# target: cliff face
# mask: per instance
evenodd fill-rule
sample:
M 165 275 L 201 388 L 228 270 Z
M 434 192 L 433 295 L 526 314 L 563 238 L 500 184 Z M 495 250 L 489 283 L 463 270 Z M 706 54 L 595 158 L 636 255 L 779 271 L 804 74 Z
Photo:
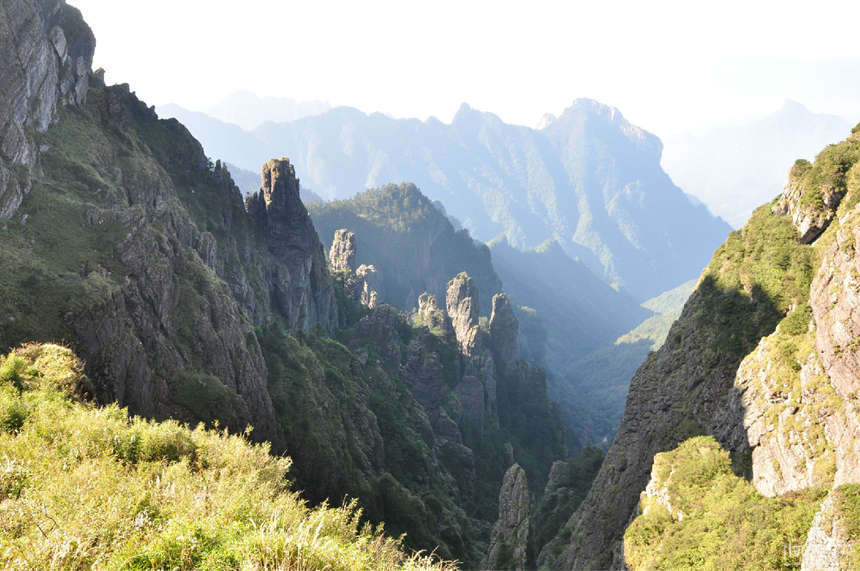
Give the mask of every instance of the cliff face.
M 253 327 L 280 318 L 291 328 L 307 330 L 317 323 L 331 333 L 337 324 L 337 309 L 323 250 L 299 197 L 298 182 L 288 161 L 273 161 L 264 167 L 264 187 L 249 214 L 227 170 L 208 161 L 201 146 L 176 121 L 161 121 L 124 86 L 106 87 L 90 69 L 95 40 L 78 12 L 61 1 L 24 1 L 4 4 L 1 9 L 0 112 L 0 208 L 4 221 L 0 238 L 0 255 L 7 270 L 0 285 L 6 314 L 0 330 L 0 344 L 7 348 L 32 339 L 73 342 L 96 385 L 100 401 L 116 401 L 136 415 L 179 418 L 192 423 L 217 420 L 237 432 L 252 424 L 254 438 L 271 441 L 277 451 L 284 445 L 267 388 L 267 371 Z
M 270 160 L 261 170 L 262 187 L 259 193 L 250 200 L 248 210 L 258 233 L 263 235 L 268 252 L 269 267 L 266 280 L 270 286 L 270 299 L 277 313 L 285 317 L 289 328 L 307 330 L 315 323 L 321 323 L 329 333 L 333 332 L 337 324 L 336 303 L 326 263 L 326 256 L 310 218 L 299 196 L 299 183 L 289 159 Z
M 855 313 L 860 299 L 855 283 L 860 271 L 856 241 L 860 211 L 856 206 L 860 195 L 860 136 L 856 132 L 844 142 L 824 149 L 813 166 L 800 160 L 791 171 L 783 197 L 757 210 L 742 231 L 734 232 L 717 252 L 671 331 L 664 347 L 646 360 L 633 379 L 621 427 L 587 499 L 571 519 L 572 541 L 562 560 L 566 568 L 638 568 L 643 559 L 622 548 L 622 536 L 641 508 L 639 494 L 658 476 L 652 470 L 655 454 L 673 449 L 691 436 L 712 435 L 731 456 L 734 473 L 750 479 L 761 506 L 767 497 L 781 498 L 787 494 L 829 489 L 860 481 L 856 393 L 858 373 L 857 322 Z M 659 527 L 687 525 L 673 512 Z M 824 544 L 821 518 L 810 544 Z M 662 548 L 661 539 L 646 546 L 651 554 Z M 775 520 L 761 523 L 763 531 L 780 527 Z M 837 518 L 850 519 L 853 512 L 846 506 Z M 800 541 L 804 541 L 811 522 L 804 520 Z
M 521 467 L 515 464 L 506 472 L 499 498 L 499 518 L 494 526 L 490 539 L 490 545 L 487 558 L 482 564 L 481 569 L 492 570 L 514 570 L 521 571 L 529 568 L 533 558 L 530 531 L 529 508 L 529 492 L 525 474 Z
M 0 8 L 0 96 L 0 211 L 0 220 L 8 220 L 16 213 L 24 196 L 32 188 L 41 149 L 34 139 L 34 133 L 45 133 L 51 124 L 56 122 L 58 105 L 84 106 L 95 43 L 95 39 L 89 27 L 84 23 L 78 10 L 67 5 L 64 0 L 40 0 L 33 2 L 5 2 Z
M 358 245 L 353 263 L 375 268 L 384 281 L 384 302 L 402 309 L 418 309 L 418 297 L 425 292 L 434 295 L 444 308 L 447 294 L 446 285 L 450 278 L 464 271 L 470 275 L 482 294 L 480 311 L 486 315 L 490 314 L 492 295 L 502 292 L 502 283 L 493 266 L 489 249 L 473 240 L 468 231 L 455 229 L 448 218 L 414 184 L 404 183 L 366 191 L 346 200 L 309 203 L 308 208 L 325 246 L 337 248 L 338 241 L 333 239 L 337 231 L 344 228 L 355 234 Z

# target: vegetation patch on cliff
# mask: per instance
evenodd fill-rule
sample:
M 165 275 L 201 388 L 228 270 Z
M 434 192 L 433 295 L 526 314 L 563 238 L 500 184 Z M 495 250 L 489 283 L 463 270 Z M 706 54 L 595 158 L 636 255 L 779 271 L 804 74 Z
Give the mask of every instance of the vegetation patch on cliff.
M 749 482 L 733 474 L 729 454 L 711 437 L 697 437 L 685 441 L 676 450 L 655 455 L 651 483 L 642 495 L 641 513 L 626 530 L 624 541 L 626 562 L 631 569 L 790 569 L 798 565 L 787 550 L 789 545 L 802 545 L 826 490 L 814 488 L 780 497 L 768 498 L 759 494 Z

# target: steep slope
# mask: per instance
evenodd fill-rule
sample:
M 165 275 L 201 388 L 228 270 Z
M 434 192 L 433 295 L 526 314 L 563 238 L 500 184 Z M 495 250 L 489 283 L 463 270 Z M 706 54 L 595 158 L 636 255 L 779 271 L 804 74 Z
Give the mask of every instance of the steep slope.
M 775 196 L 781 191 L 787 171 L 797 158 L 811 159 L 826 145 L 843 137 L 851 127 L 843 118 L 833 115 L 813 113 L 798 102 L 788 100 L 777 112 L 744 126 L 719 128 L 698 137 L 690 133 L 664 139 L 663 167 L 677 184 L 707 204 L 711 211 L 720 216 L 736 228 L 742 227 L 755 208 Z
M 14 215 L 24 197 L 32 188 L 41 149 L 35 141 L 37 134 L 44 134 L 56 120 L 58 107 L 68 105 L 82 108 L 86 101 L 88 78 L 91 69 L 95 40 L 89 27 L 83 22 L 79 11 L 60 1 L 6 3 L 0 10 L 0 81 L 0 204 L 0 220 L 7 220 Z
M 483 295 L 481 310 L 484 314 L 490 313 L 492 296 L 502 292 L 502 283 L 495 271 L 487 247 L 475 242 L 467 231 L 456 230 L 448 219 L 414 184 L 404 183 L 365 191 L 349 199 L 308 204 L 308 209 L 324 243 L 330 247 L 336 230 L 345 228 L 354 233 L 359 245 L 356 256 L 356 265 L 372 265 L 381 272 L 385 285 L 385 297 L 381 301 L 404 310 L 418 309 L 419 296 L 425 292 L 434 295 L 445 308 L 445 285 L 450 277 L 464 271 L 470 275 Z
M 672 450 L 691 436 L 710 435 L 730 454 L 734 472 L 749 479 L 755 488 L 748 500 L 764 511 L 767 497 L 838 487 L 858 480 L 856 405 L 852 392 L 857 378 L 854 313 L 858 297 L 853 282 L 857 269 L 855 230 L 860 192 L 860 136 L 856 128 L 848 140 L 821 151 L 813 165 L 800 159 L 789 174 L 785 192 L 778 200 L 757 210 L 742 231 L 734 232 L 715 254 L 661 350 L 649 357 L 634 377 L 621 426 L 588 498 L 569 522 L 573 541 L 559 563 L 566 568 L 622 568 L 624 564 L 672 566 L 664 556 L 652 559 L 671 534 L 691 533 L 681 526 L 697 526 L 696 506 L 691 507 L 682 518 L 665 506 L 668 500 L 696 496 L 694 480 L 669 485 L 670 496 L 661 495 L 670 470 L 651 470 L 656 454 Z M 649 541 L 633 529 L 624 550 L 621 536 L 636 514 L 646 483 L 669 517 L 653 521 Z M 706 561 L 712 542 L 685 546 L 687 561 Z M 723 522 L 721 541 L 746 549 L 730 519 Z M 762 534 L 783 525 L 777 516 L 766 518 L 756 526 Z M 746 565 L 774 567 L 749 550 Z M 708 469 L 694 454 L 684 461 L 689 470 Z M 805 534 L 811 524 L 811 515 L 799 529 Z M 854 517 L 847 507 L 840 517 Z
M 114 404 L 101 408 L 86 400 L 91 386 L 80 361 L 64 346 L 30 344 L 0 358 L 0 448 L 4 452 L 0 491 L 0 563 L 4 568 L 97 569 L 111 568 L 234 569 L 293 568 L 297 565 L 354 571 L 384 569 L 454 569 L 453 565 L 418 555 L 407 556 L 398 542 L 361 525 L 354 502 L 344 507 L 308 509 L 296 493 L 288 490 L 285 478 L 291 461 L 269 455 L 267 445 L 252 445 L 239 436 L 199 428 L 192 430 L 173 421 L 159 423 L 132 417 Z
M 226 162 L 236 165 L 256 173 L 261 165 L 273 156 L 279 156 L 284 152 L 277 153 L 268 145 L 260 141 L 237 125 L 230 123 L 226 123 L 201 112 L 189 111 L 173 104 L 168 104 L 155 108 L 159 117 L 167 119 L 174 118 L 188 128 L 195 138 L 203 143 L 206 152 L 209 156 L 225 158 Z
M 359 305 L 329 272 L 325 252 L 303 202 L 294 166 L 284 158 L 264 163 L 259 190 L 245 199 L 220 161 L 210 162 L 201 146 L 177 120 L 161 120 L 124 85 L 105 87 L 101 75 L 84 70 L 90 82 L 80 103 L 56 104 L 45 133 L 25 124 L 22 131 L 39 155 L 28 192 L 0 229 L 1 347 L 11 348 L 33 340 L 70 343 L 84 361 L 91 394 L 102 405 L 126 407 L 131 415 L 219 427 L 270 443 L 274 453 L 291 455 L 296 488 L 308 502 L 336 505 L 355 497 L 367 520 L 397 536 L 406 532 L 405 545 L 476 565 L 484 555 L 504 471 L 517 460 L 538 492 L 554 461 L 566 456 L 561 421 L 547 396 L 544 372 L 516 359 L 517 324 L 506 298 L 489 295 L 489 310 L 482 314 L 477 287 L 460 266 L 444 279 L 448 313 L 426 299 L 415 319 L 383 304 L 371 311 Z M 24 24 L 27 31 L 45 29 L 45 13 L 79 18 L 68 25 L 87 31 L 77 12 L 60 2 L 24 0 L 0 11 L 5 19 L 22 8 L 35 19 Z M 488 268 L 489 252 L 452 230 L 453 239 Z M 156 538 L 152 557 L 164 555 L 169 547 Z M 427 212 L 444 217 L 425 198 Z M 0 71 L 17 62 L 0 59 Z M 24 67 L 41 66 L 38 57 Z
M 571 256 L 581 258 L 595 274 L 629 289 L 642 302 L 693 278 L 731 228 L 701 206 L 694 206 L 660 168 L 661 144 L 657 138 L 628 123 L 617 110 L 590 100 L 578 100 L 559 117 L 539 130 L 504 124 L 495 114 L 478 112 L 464 104 L 448 126 L 432 118 L 423 123 L 415 119 L 396 120 L 377 113 L 369 116 L 352 108 L 335 108 L 321 115 L 280 124 L 266 123 L 250 133 L 277 155 L 287 148 L 310 187 L 326 199 L 350 197 L 357 189 L 376 187 L 390 182 L 413 181 L 429 198 L 438 200 L 478 238 L 486 241 L 504 233 L 512 245 L 522 248 L 538 246 L 549 238 L 556 239 Z M 240 158 L 249 147 L 243 144 L 222 153 L 229 162 L 252 169 L 268 155 L 244 164 Z M 209 139 L 200 137 L 207 149 L 228 143 L 220 134 Z
M 638 325 L 650 315 L 650 311 L 638 305 L 629 293 L 613 289 L 589 270 L 581 261 L 573 259 L 552 239 L 536 249 L 523 252 L 509 245 L 506 238 L 502 237 L 489 243 L 494 265 L 505 285 L 505 289 L 515 303 L 537 311 L 545 331 L 544 355 L 535 355 L 536 361 L 547 369 L 549 395 L 561 404 L 567 430 L 566 436 L 572 452 L 588 444 L 597 444 L 613 435 L 623 412 L 624 400 L 630 378 L 647 354 L 647 350 L 636 352 L 624 347 L 614 353 L 610 363 L 600 363 L 600 381 L 590 383 L 588 360 L 593 361 L 622 335 Z M 527 336 L 530 346 L 537 344 Z M 630 365 L 618 367 L 632 361 L 632 371 Z

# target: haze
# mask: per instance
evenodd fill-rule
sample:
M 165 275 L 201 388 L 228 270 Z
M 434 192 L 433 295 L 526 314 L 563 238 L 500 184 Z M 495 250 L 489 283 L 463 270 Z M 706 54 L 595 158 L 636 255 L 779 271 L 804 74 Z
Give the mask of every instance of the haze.
M 659 135 L 696 130 L 774 111 L 789 97 L 817 112 L 833 113 L 856 122 L 860 117 L 860 47 L 855 38 L 860 4 L 845 2 L 712 2 L 534 2 L 530 3 L 441 1 L 421 4 L 397 1 L 352 2 L 251 0 L 246 2 L 151 0 L 145 4 L 113 0 L 71 0 L 83 13 L 98 38 L 95 66 L 105 67 L 109 83 L 128 82 L 148 104 L 176 103 L 192 110 L 205 110 L 238 89 L 299 100 L 320 100 L 403 117 L 450 119 L 461 102 L 495 113 L 508 122 L 535 126 L 545 112 L 558 114 L 577 97 L 590 97 L 619 108 L 631 121 Z

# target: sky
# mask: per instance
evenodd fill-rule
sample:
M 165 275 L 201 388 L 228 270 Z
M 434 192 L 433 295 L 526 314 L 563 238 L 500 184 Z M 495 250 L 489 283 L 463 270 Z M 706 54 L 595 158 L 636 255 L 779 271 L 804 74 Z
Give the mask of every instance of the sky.
M 662 136 L 688 131 L 701 133 L 710 128 L 774 112 L 787 99 L 797 100 L 815 112 L 837 114 L 854 123 L 860 120 L 860 43 L 856 39 L 860 1 L 777 2 L 766 1 L 539 1 L 526 2 L 451 0 L 418 1 L 236 0 L 68 0 L 80 10 L 98 38 L 94 67 L 104 67 L 108 83 L 128 83 L 148 105 L 176 104 L 203 112 L 240 88 L 264 96 L 326 101 L 399 117 L 435 117 L 449 123 L 461 102 L 498 115 L 508 123 L 535 126 L 545 113 L 559 114 L 578 97 L 589 97 L 618 108 L 631 122 Z

